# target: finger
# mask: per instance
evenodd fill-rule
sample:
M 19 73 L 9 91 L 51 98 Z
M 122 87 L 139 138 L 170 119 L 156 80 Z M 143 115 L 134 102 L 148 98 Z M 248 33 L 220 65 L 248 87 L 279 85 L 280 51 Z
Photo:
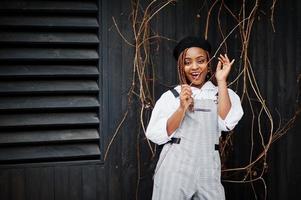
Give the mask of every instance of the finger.
M 187 92 L 186 91 L 185 96 L 190 97 L 192 96 L 192 93 L 191 92 Z
M 227 57 L 226 59 L 223 55 L 221 55 L 219 60 L 220 60 L 223 65 L 228 63 Z
M 185 92 L 185 94 L 184 92 L 182 96 L 186 98 L 187 97 L 191 97 L 191 94 L 187 92 Z
M 217 65 L 216 71 L 217 71 L 221 70 L 222 64 L 222 62 L 220 60 Z
M 233 59 L 230 64 L 231 67 L 235 61 L 235 59 Z
M 181 91 L 181 93 L 191 93 L 191 91 L 190 87 L 183 87 Z
M 185 96 L 183 99 L 183 101 L 185 104 L 190 102 L 192 98 L 189 96 Z
M 225 56 L 225 57 L 227 61 L 231 61 L 230 60 L 227 55 L 226 53 Z
M 220 58 L 224 61 L 227 59 L 221 54 L 220 53 Z
M 193 103 L 193 99 L 191 98 L 187 101 L 188 105 L 191 105 Z
M 186 85 L 182 85 L 181 88 L 181 94 L 183 94 L 187 92 L 188 91 L 188 87 Z
M 188 95 L 182 95 L 181 100 L 186 101 L 190 98 L 192 98 Z
M 186 84 L 182 85 L 182 88 L 180 89 L 184 90 L 188 90 L 186 89 L 190 88 L 190 86 Z
M 191 99 L 194 99 L 190 96 L 188 95 L 184 95 L 186 96 L 183 96 L 183 100 L 186 104 L 187 103 L 191 101 Z
M 181 86 L 181 91 L 182 91 L 186 90 L 189 86 L 190 85 L 184 84 L 182 85 Z
M 223 61 L 220 57 L 219 59 L 220 64 L 221 62 L 221 67 L 225 64 L 224 59 Z
M 185 88 L 181 91 L 181 95 L 191 95 L 192 93 L 191 89 L 189 88 Z
M 192 92 L 191 87 L 187 85 L 186 87 L 185 85 L 184 91 L 187 91 L 191 93 Z

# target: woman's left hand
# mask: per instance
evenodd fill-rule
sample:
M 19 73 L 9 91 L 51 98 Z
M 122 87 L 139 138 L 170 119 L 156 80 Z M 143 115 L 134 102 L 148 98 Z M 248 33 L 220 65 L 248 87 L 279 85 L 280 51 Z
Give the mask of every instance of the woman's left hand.
M 217 65 L 215 77 L 216 77 L 217 82 L 222 81 L 226 81 L 229 73 L 233 64 L 235 60 L 233 59 L 230 63 L 229 57 L 228 59 L 227 54 L 224 54 L 224 56 L 222 55 L 221 54 L 218 58 L 219 61 Z

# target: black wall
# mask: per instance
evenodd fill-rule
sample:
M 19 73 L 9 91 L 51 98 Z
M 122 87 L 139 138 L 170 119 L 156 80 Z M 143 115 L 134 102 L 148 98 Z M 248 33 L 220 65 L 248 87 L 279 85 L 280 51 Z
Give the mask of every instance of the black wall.
M 134 100 L 127 118 L 111 146 L 107 160 L 103 160 L 104 154 L 118 124 L 127 108 L 127 93 L 131 83 L 132 64 L 134 49 L 125 43 L 117 32 L 112 19 L 114 17 L 122 33 L 132 42 L 133 38 L 130 19 L 131 9 L 130 1 L 109 0 L 97 1 L 2 1 L 0 9 L 0 145 L 0 200 L 17 199 L 108 199 L 112 200 L 125 199 L 150 199 L 151 191 L 151 175 L 147 170 L 150 155 L 142 132 L 139 127 L 137 111 L 139 106 L 138 101 Z M 300 102 L 296 102 L 298 91 L 297 79 L 301 72 L 300 41 L 301 32 L 299 23 L 301 4 L 297 1 L 278 0 L 275 7 L 275 32 L 273 32 L 269 18 L 271 2 L 263 2 L 252 32 L 250 44 L 250 58 L 260 89 L 276 121 L 280 112 L 282 122 L 286 122 L 292 115 Z M 298 199 L 301 177 L 301 165 L 299 148 L 300 117 L 294 127 L 282 138 L 273 144 L 268 154 L 268 170 L 265 176 L 268 192 L 268 200 Z M 177 40 L 188 34 L 204 34 L 207 1 L 189 0 L 173 3 L 162 10 L 152 21 L 152 30 L 160 35 Z M 162 39 L 152 45 L 153 64 L 156 70 L 155 97 L 159 97 L 161 93 L 177 83 L 176 64 L 172 57 L 172 48 L 176 42 Z M 231 162 L 232 166 L 241 166 L 248 160 L 250 139 L 249 131 L 251 115 L 247 108 L 246 113 L 235 131 L 234 148 Z M 224 183 L 228 199 L 255 199 L 250 184 L 240 184 Z M 221 39 L 216 26 L 216 9 L 212 13 L 208 38 L 216 49 Z M 240 43 L 236 32 L 228 41 L 228 53 L 238 61 L 240 54 Z M 235 25 L 230 17 L 224 14 L 223 23 L 228 31 Z M 258 182 L 254 184 L 257 189 L 258 199 L 263 199 L 262 183 Z M 239 8 L 236 1 L 228 1 L 228 6 Z M 234 68 L 230 81 L 239 70 Z M 140 156 L 139 166 L 137 162 L 137 151 Z M 137 190 L 137 180 L 140 184 Z M 238 62 L 235 67 L 240 67 Z

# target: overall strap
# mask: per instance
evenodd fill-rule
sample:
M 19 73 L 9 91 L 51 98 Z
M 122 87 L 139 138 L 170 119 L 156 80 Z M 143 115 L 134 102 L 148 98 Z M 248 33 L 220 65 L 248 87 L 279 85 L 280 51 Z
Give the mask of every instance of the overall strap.
M 172 137 L 171 140 L 170 140 L 164 144 L 162 145 L 168 144 L 166 143 L 175 144 L 179 144 L 181 140 L 181 138 Z M 177 89 L 172 88 L 174 89 L 170 89 L 170 90 L 173 94 L 175 98 L 178 98 L 179 97 L 179 93 L 175 90 Z
M 179 97 L 179 94 L 176 89 L 175 90 L 174 88 L 170 90 L 173 94 L 175 98 Z
M 215 95 L 216 97 L 216 99 L 214 101 L 217 105 L 218 101 L 218 90 Z

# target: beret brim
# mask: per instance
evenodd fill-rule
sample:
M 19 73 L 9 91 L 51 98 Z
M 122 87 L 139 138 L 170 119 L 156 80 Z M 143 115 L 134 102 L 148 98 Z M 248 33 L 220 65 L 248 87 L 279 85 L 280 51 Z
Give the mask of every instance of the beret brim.
M 211 52 L 211 47 L 210 43 L 206 40 L 202 38 L 192 36 L 188 36 L 188 37 L 183 38 L 175 47 L 173 51 L 173 56 L 177 61 L 180 55 L 185 49 L 193 47 L 197 47 L 201 48 L 205 50 L 210 54 Z

